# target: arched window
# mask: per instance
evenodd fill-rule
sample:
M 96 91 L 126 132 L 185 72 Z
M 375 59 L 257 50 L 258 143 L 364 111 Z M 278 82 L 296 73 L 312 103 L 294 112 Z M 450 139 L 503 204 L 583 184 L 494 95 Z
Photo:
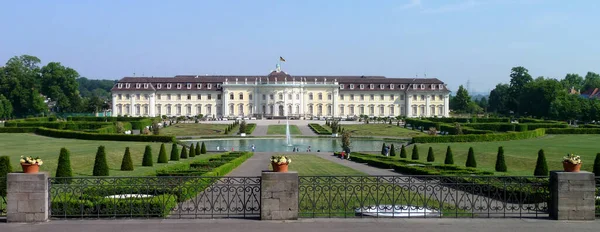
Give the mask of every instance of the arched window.
M 239 100 L 243 100 L 243 93 L 240 93 L 239 96 Z
M 234 94 L 232 93 L 230 93 L 230 100 L 234 100 Z

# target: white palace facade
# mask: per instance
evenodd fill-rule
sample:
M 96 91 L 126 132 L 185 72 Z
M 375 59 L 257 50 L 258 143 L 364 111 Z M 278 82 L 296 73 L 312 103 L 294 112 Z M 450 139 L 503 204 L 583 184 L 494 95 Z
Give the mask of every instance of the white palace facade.
M 292 76 L 278 69 L 265 76 L 209 76 L 181 75 L 166 78 L 146 77 L 125 77 L 118 81 L 112 89 L 112 116 L 196 116 L 200 114 L 213 118 L 257 117 L 262 118 L 305 117 L 327 117 L 344 118 L 365 115 L 377 117 L 399 116 L 416 117 L 449 117 L 449 93 L 444 83 L 436 78 L 388 78 L 381 76 Z

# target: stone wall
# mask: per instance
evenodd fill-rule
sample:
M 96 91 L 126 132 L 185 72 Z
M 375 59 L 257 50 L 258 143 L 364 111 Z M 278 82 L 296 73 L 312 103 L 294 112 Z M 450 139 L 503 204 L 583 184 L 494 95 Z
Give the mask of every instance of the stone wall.
M 21 173 L 9 173 L 7 179 L 7 222 L 43 222 L 48 220 L 48 174 L 46 173 L 27 174 Z

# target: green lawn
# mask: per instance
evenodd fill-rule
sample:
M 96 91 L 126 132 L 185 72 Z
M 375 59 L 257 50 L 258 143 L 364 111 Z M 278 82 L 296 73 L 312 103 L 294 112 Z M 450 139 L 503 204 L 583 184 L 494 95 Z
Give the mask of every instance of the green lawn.
M 402 127 L 396 126 L 396 124 L 351 124 L 347 125 L 343 124 L 341 125 L 344 130 L 352 132 L 352 135 L 357 136 L 379 136 L 402 137 L 411 137 L 420 135 L 424 135 L 424 133 L 417 131 L 406 129 Z
M 427 153 L 430 146 L 432 147 L 435 155 L 436 163 L 443 164 L 446 151 L 448 144 L 452 148 L 455 164 L 463 166 L 465 165 L 467 155 L 469 147 L 473 147 L 477 163 L 477 168 L 487 171 L 495 171 L 495 164 L 498 147 L 503 145 L 504 149 L 505 160 L 508 168 L 508 173 L 496 173 L 502 175 L 532 175 L 536 164 L 537 154 L 540 149 L 544 149 L 549 170 L 562 170 L 562 157 L 569 153 L 574 153 L 581 156 L 583 161 L 582 170 L 592 171 L 595 157 L 600 151 L 598 144 L 600 141 L 600 135 L 549 135 L 539 138 L 523 140 L 492 142 L 454 143 L 440 143 L 418 144 L 419 153 L 421 161 L 426 161 Z M 408 157 L 410 158 L 412 153 L 412 145 L 407 150 Z M 398 150 L 397 155 L 399 155 L 400 146 L 396 144 Z
M 75 176 L 91 176 L 93 171 L 94 159 L 98 146 L 104 144 L 111 176 L 136 176 L 153 175 L 156 169 L 163 168 L 167 165 L 204 159 L 214 156 L 215 155 L 204 155 L 189 159 L 176 162 L 170 160 L 169 164 L 157 164 L 156 162 L 160 148 L 160 143 L 131 142 L 101 141 L 66 139 L 51 138 L 32 134 L 22 134 L 0 133 L 0 144 L 2 144 L 2 150 L 0 154 L 9 156 L 13 167 L 13 171 L 22 171 L 19 162 L 20 156 L 38 156 L 43 159 L 44 163 L 40 168 L 40 171 L 49 172 L 52 177 L 56 170 L 59 153 L 62 147 L 67 148 L 70 152 L 71 165 Z M 120 167 L 125 148 L 129 146 L 134 166 L 134 171 L 120 171 Z M 142 167 L 141 164 L 144 150 L 146 145 L 151 145 L 153 153 L 154 167 Z M 171 150 L 171 144 L 166 144 L 167 155 L 169 155 Z
M 215 124 L 193 123 L 189 123 L 185 124 L 181 123 L 172 125 L 160 130 L 160 134 L 163 135 L 183 136 L 206 135 L 223 135 L 226 128 L 229 124 Z
M 267 134 L 270 135 L 285 135 L 286 133 L 286 125 L 269 125 L 267 130 Z M 299 135 L 302 134 L 298 127 L 295 125 L 289 125 L 290 133 L 291 134 L 295 135 Z
M 299 175 L 308 176 L 316 175 L 321 176 L 331 176 L 354 175 L 366 175 L 366 174 L 345 166 L 329 161 L 314 155 L 306 154 L 299 154 L 297 155 L 287 155 L 292 159 L 292 163 L 288 166 L 290 171 L 297 171 Z

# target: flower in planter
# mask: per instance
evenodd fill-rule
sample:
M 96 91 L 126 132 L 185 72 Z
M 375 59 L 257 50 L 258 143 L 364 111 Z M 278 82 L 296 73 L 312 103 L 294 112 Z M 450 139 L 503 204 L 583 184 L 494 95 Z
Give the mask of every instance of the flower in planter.
M 281 155 L 279 156 L 273 156 L 271 157 L 271 161 L 272 163 L 283 164 L 290 164 L 292 160 L 288 157 Z
M 581 164 L 582 162 L 580 156 L 575 155 L 571 153 L 572 154 L 567 154 L 567 156 L 563 157 L 563 162 L 566 162 L 571 163 L 576 165 L 577 164 Z
M 35 157 L 29 156 L 25 157 L 21 156 L 20 163 L 23 164 L 30 164 L 32 165 L 36 164 L 41 166 L 43 163 L 43 162 L 40 157 Z

